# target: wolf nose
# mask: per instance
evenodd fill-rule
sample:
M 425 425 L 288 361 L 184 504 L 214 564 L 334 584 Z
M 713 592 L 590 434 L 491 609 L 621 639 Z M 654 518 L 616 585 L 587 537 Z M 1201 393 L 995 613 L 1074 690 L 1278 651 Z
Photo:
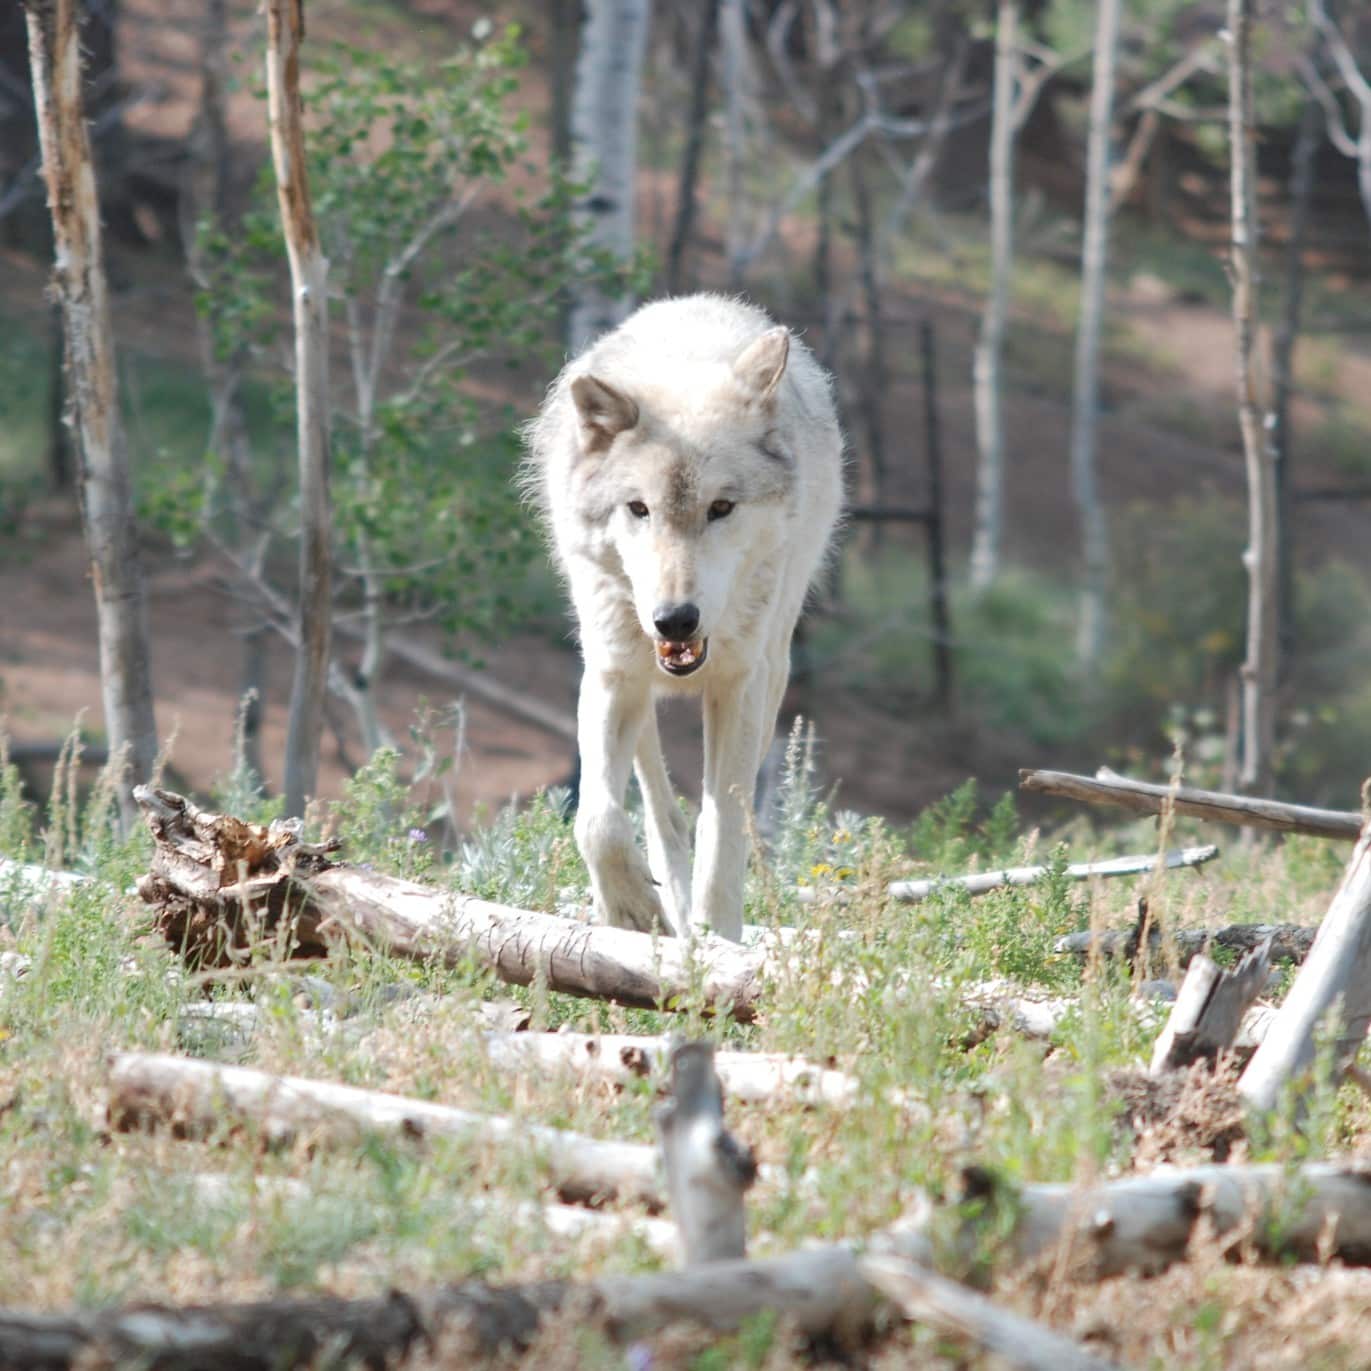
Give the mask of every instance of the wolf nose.
M 675 605 L 661 605 L 655 609 L 653 619 L 654 625 L 662 639 L 674 642 L 682 642 L 689 641 L 698 629 L 700 618 L 698 607 L 692 603 L 686 602 Z

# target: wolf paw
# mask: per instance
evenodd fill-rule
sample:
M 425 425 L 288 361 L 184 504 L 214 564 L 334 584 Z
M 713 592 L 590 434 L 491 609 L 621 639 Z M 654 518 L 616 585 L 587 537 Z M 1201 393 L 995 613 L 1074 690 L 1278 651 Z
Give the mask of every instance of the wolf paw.
M 631 824 L 622 812 L 590 816 L 583 813 L 578 819 L 577 838 L 590 874 L 597 915 L 602 922 L 611 926 L 649 932 L 672 932 L 663 912 L 662 901 L 646 860 L 635 843 Z

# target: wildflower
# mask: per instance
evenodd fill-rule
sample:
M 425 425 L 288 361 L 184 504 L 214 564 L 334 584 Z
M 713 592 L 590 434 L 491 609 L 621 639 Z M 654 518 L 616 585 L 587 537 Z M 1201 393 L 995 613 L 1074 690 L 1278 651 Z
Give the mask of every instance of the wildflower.
M 411 844 L 420 844 L 428 842 L 428 836 L 424 829 L 416 827 L 411 827 L 408 831 L 408 839 Z
M 831 873 L 833 869 L 829 863 L 819 863 L 812 866 L 810 870 L 811 876 L 816 878 Z

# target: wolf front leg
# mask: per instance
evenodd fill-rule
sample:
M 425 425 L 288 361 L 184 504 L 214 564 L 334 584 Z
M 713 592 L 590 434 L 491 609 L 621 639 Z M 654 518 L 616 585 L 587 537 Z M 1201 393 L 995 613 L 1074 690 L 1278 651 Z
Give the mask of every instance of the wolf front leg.
M 710 683 L 704 698 L 704 776 L 692 882 L 692 924 L 741 942 L 745 875 L 763 721 L 770 695 L 770 682 L 761 668 L 744 680 L 721 678 Z
M 690 840 L 689 827 L 674 796 L 662 752 L 655 707 L 650 704 L 638 741 L 635 769 L 643 799 L 649 863 L 656 876 L 667 920 L 678 937 L 688 936 L 690 909 Z
M 578 740 L 582 767 L 579 804 L 575 828 L 577 843 L 588 868 L 597 914 L 608 925 L 647 931 L 666 928 L 662 906 L 645 857 L 638 849 L 624 802 L 630 769 L 651 702 L 646 686 L 617 674 L 588 667 L 583 677 L 578 710 Z

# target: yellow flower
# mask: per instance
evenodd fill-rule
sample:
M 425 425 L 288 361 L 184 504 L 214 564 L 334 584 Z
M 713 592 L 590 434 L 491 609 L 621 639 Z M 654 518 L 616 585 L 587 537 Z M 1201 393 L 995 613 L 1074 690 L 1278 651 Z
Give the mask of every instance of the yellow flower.
M 827 863 L 818 863 L 811 867 L 811 876 L 816 878 L 831 873 L 833 869 L 831 865 Z

